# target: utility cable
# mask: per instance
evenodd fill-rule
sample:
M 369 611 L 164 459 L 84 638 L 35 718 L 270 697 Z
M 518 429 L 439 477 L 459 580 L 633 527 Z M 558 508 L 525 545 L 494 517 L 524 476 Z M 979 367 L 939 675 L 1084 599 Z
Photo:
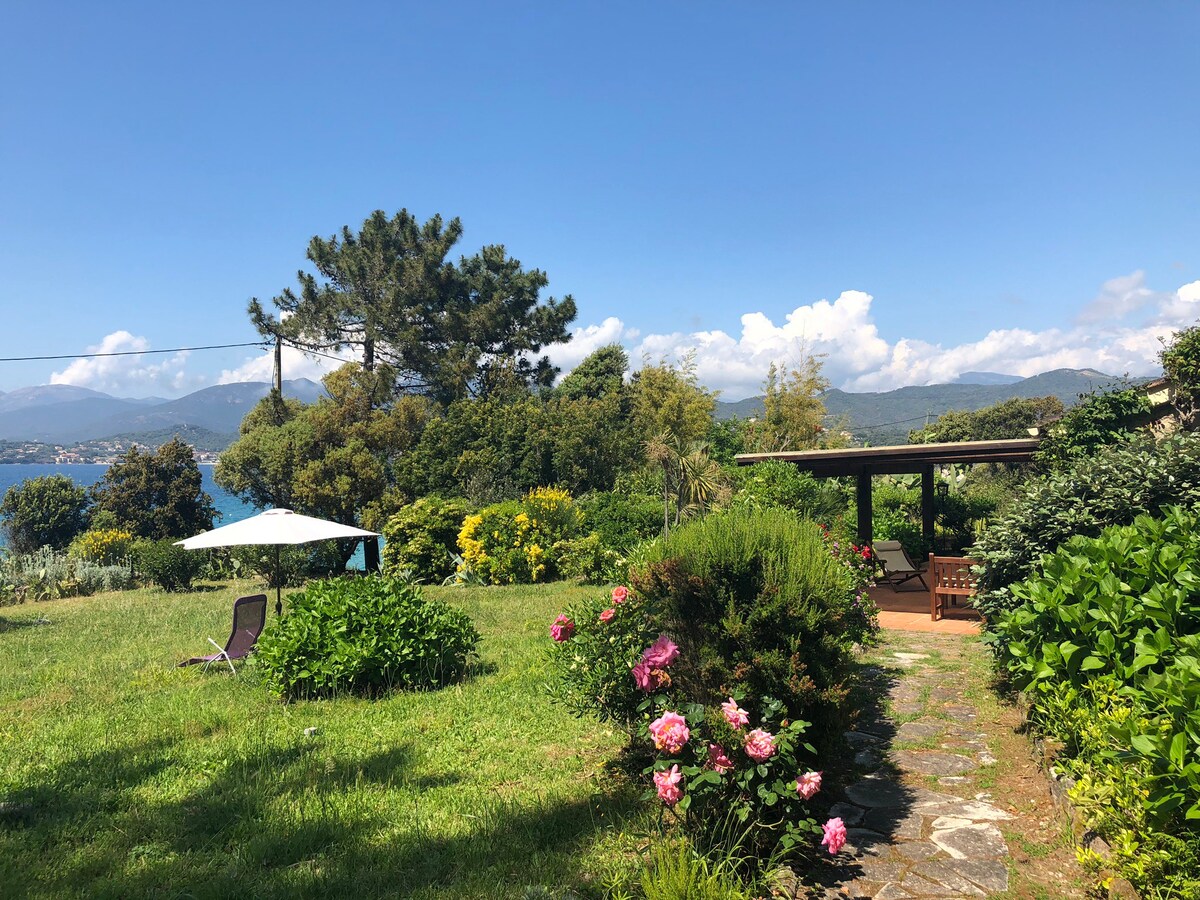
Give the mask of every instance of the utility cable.
M 0 362 L 15 362 L 114 357 L 187 352 L 206 350 L 251 347 L 267 348 L 268 343 L 261 342 L 239 343 L 178 348 L 86 353 L 0 358 Z

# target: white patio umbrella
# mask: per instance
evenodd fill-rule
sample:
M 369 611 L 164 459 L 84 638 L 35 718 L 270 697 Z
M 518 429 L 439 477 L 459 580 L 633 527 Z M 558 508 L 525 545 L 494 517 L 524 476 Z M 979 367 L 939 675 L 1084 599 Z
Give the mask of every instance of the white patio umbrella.
M 295 513 L 287 509 L 271 509 L 249 518 L 174 543 L 188 550 L 235 546 L 258 545 L 274 546 L 277 593 L 276 612 L 282 614 L 279 546 L 296 545 L 332 539 L 379 537 L 377 533 Z

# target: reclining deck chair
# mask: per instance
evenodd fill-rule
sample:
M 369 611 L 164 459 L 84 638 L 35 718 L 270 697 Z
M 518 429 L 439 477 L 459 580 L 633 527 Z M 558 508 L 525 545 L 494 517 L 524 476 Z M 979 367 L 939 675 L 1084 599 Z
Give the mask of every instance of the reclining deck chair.
M 180 667 L 196 664 L 202 664 L 206 670 L 213 662 L 224 660 L 236 675 L 232 660 L 245 658 L 254 647 L 264 627 L 268 600 L 265 593 L 238 598 L 233 604 L 233 627 L 230 637 L 223 648 L 212 639 L 207 639 L 219 652 L 205 656 L 192 657 L 180 663 Z
M 923 589 L 928 591 L 928 587 L 919 568 L 910 559 L 899 541 L 874 541 L 872 548 L 875 555 L 884 568 L 884 580 L 895 590 L 902 584 L 914 578 L 920 581 Z

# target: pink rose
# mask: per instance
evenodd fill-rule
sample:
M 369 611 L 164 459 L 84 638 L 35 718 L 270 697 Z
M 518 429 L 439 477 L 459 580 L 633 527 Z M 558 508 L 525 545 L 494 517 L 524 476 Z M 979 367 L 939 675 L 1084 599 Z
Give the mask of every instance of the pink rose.
M 599 616 L 599 620 L 602 622 L 607 622 L 611 620 L 615 613 L 615 609 L 609 608 L 602 612 Z
M 803 799 L 808 800 L 820 790 L 822 781 L 822 773 L 815 771 L 809 771 L 800 776 L 796 780 L 796 789 L 798 793 Z
M 691 736 L 684 717 L 674 712 L 668 711 L 650 724 L 649 730 L 654 740 L 656 748 L 670 754 L 678 753 Z
M 775 754 L 776 750 L 774 743 L 774 738 L 772 734 L 762 729 L 756 729 L 749 732 L 746 737 L 744 749 L 749 757 L 757 762 L 763 762 Z
M 655 772 L 653 778 L 659 798 L 668 806 L 674 806 L 683 796 L 683 790 L 678 786 L 682 777 L 678 765 L 672 765 L 669 770 Z
M 557 642 L 564 642 L 570 639 L 575 629 L 575 625 L 573 621 L 565 615 L 560 614 L 550 628 L 551 637 Z
M 747 712 L 739 707 L 736 701 L 731 696 L 721 707 L 727 722 L 734 728 L 742 728 L 746 726 L 750 720 Z
M 618 586 L 612 590 L 612 599 L 615 604 L 621 604 L 627 599 L 629 592 L 625 586 Z
M 847 833 L 843 820 L 839 818 L 832 818 L 823 825 L 824 835 L 821 844 L 827 847 L 830 855 L 836 855 L 846 842 Z
M 654 690 L 658 687 L 658 680 L 656 672 L 643 660 L 637 664 L 631 669 L 631 673 L 635 681 L 640 689 L 648 693 Z
M 643 660 L 653 668 L 660 669 L 666 669 L 679 655 L 679 648 L 665 634 L 661 634 L 654 644 L 643 652 Z
M 729 758 L 725 750 L 721 745 L 714 743 L 710 743 L 708 747 L 708 758 L 713 770 L 719 774 L 723 774 L 733 769 L 733 763 Z

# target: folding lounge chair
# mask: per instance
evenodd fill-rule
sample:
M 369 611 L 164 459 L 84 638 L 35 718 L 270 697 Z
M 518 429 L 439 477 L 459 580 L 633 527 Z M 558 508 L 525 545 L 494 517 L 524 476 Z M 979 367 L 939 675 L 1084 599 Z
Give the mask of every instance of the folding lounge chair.
M 909 580 L 918 579 L 925 590 L 929 589 L 920 570 L 907 555 L 900 541 L 875 541 L 872 546 L 876 557 L 884 567 L 884 580 L 895 589 Z
M 245 658 L 254 647 L 264 627 L 268 600 L 265 594 L 259 594 L 238 598 L 233 604 L 233 629 L 224 649 L 211 638 L 207 639 L 218 652 L 205 656 L 192 657 L 180 663 L 180 667 L 196 664 L 202 664 L 206 670 L 210 664 L 223 659 L 236 675 L 236 671 L 231 660 Z

